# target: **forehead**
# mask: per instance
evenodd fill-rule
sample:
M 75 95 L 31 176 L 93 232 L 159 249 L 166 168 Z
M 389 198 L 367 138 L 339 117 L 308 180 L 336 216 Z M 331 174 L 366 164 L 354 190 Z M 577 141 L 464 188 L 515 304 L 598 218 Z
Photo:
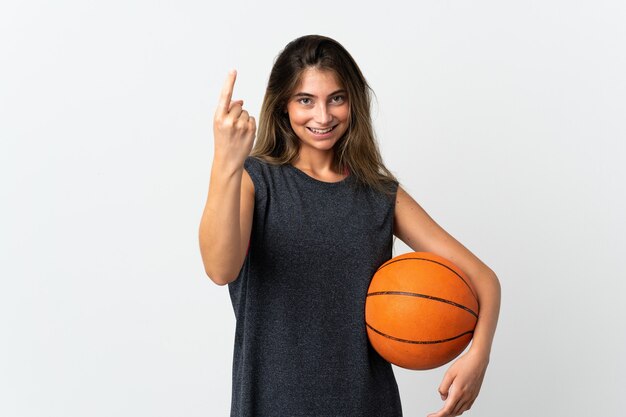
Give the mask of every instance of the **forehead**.
M 323 95 L 331 93 L 344 88 L 340 82 L 335 72 L 328 70 L 313 68 L 307 68 L 302 73 L 298 84 L 293 94 L 306 93 L 314 95 Z

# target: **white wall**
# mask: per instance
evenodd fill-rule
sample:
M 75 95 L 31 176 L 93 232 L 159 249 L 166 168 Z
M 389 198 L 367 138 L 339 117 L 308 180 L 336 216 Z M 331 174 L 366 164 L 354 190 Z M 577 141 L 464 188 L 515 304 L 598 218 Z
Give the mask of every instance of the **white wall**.
M 620 1 L 496 1 L 344 2 L 320 0 L 315 2 L 103 1 L 13 1 L 0 5 L 0 416 L 225 416 L 229 410 L 234 319 L 227 288 L 214 285 L 205 277 L 198 249 L 197 230 L 207 192 L 212 154 L 212 116 L 226 71 L 234 66 L 239 72 L 235 95 L 257 116 L 273 59 L 287 42 L 302 34 L 317 33 L 334 37 L 352 53 L 377 94 L 375 121 L 386 163 L 432 217 L 497 272 L 503 287 L 503 306 L 491 362 L 480 396 L 469 416 L 623 416 L 621 393 L 626 385 L 624 307 L 625 194 L 626 5 Z M 425 415 L 442 406 L 436 391 L 445 368 L 422 373 L 395 368 L 406 416 Z M 398 242 L 396 254 L 408 250 Z

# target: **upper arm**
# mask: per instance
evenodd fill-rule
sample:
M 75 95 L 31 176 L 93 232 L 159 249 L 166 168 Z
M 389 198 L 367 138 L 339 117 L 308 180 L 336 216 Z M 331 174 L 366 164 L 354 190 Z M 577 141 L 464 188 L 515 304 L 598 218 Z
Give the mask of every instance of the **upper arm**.
M 494 272 L 477 257 L 433 220 L 419 204 L 407 193 L 398 186 L 394 216 L 394 234 L 412 249 L 417 252 L 430 252 L 443 257 L 452 262 L 471 277 L 487 272 Z
M 243 264 L 248 248 L 250 240 L 253 220 L 255 193 L 254 185 L 250 176 L 246 170 L 244 169 L 242 177 L 240 207 L 240 226 L 241 238 L 240 242 L 241 244 L 241 263 Z

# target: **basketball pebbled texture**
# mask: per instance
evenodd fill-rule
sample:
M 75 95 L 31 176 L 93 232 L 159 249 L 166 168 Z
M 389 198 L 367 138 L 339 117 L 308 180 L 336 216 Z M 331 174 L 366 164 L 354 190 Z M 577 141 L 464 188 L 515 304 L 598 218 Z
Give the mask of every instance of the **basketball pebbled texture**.
M 462 352 L 471 340 L 478 316 L 479 307 L 477 297 L 467 276 L 451 262 L 437 255 L 426 252 L 413 252 L 400 255 L 389 260 L 379 267 L 372 279 L 367 294 L 365 308 L 365 319 L 369 340 L 376 351 L 389 362 L 406 369 L 421 370 L 436 368 L 452 360 Z

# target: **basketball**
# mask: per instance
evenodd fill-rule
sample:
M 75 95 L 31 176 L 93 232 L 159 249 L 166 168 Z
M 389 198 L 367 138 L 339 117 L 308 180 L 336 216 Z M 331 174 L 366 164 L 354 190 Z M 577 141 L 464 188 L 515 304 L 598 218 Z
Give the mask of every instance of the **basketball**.
M 478 315 L 478 300 L 470 281 L 464 273 L 450 261 L 429 252 L 413 252 L 397 256 L 389 260 L 378 268 L 369 285 L 365 305 L 365 322 L 369 340 L 373 348 L 387 361 L 403 368 L 415 370 L 424 370 L 438 367 L 449 362 L 460 354 L 467 346 L 472 338 Z

